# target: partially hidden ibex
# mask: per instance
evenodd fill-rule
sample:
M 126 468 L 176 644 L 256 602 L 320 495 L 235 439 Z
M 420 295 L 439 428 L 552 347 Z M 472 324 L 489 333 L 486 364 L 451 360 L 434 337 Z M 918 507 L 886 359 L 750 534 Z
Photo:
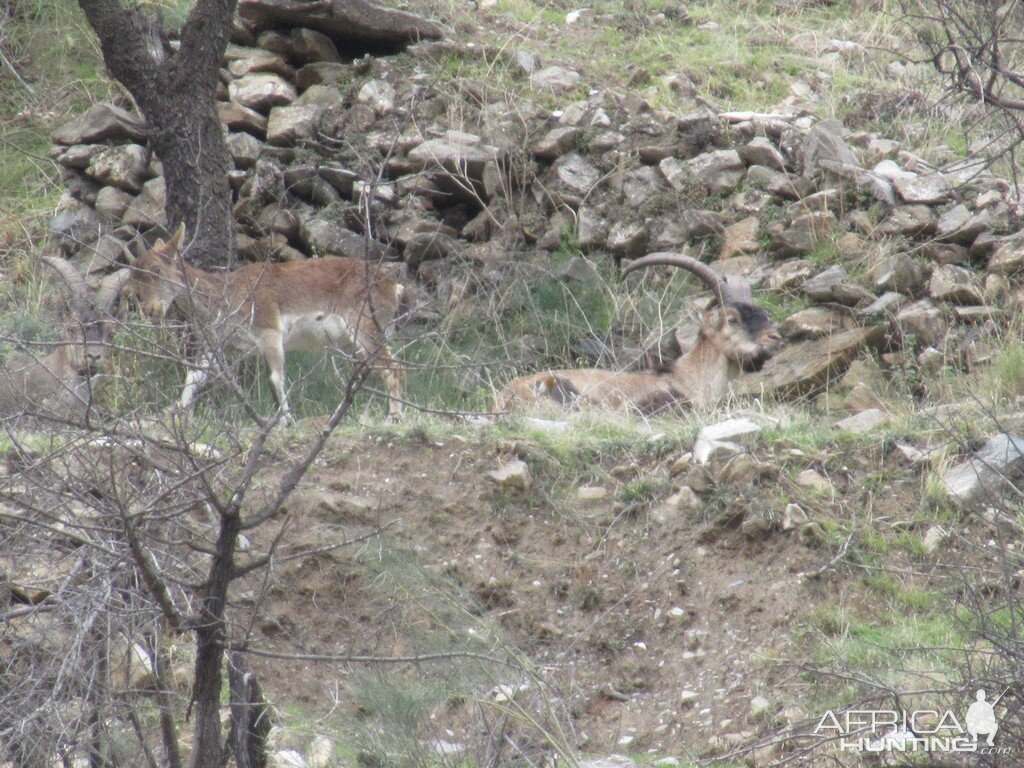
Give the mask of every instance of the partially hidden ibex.
M 252 263 L 229 272 L 210 273 L 184 262 L 180 253 L 184 228 L 182 224 L 167 242 L 159 242 L 133 264 L 128 291 L 135 294 L 147 315 L 160 319 L 178 304 L 193 339 L 202 349 L 191 365 L 177 406 L 187 409 L 206 383 L 221 350 L 240 357 L 258 351 L 268 366 L 270 382 L 281 412 L 281 424 L 290 422 L 285 373 L 285 351 L 298 348 L 322 351 L 338 346 L 354 348 L 356 354 L 384 379 L 389 399 L 389 415 L 396 419 L 401 413 L 402 372 L 387 345 L 387 334 L 401 307 L 404 288 L 377 266 L 360 259 L 328 257 L 283 263 Z
M 716 305 L 703 311 L 697 340 L 690 350 L 662 369 L 630 372 L 601 369 L 571 369 L 553 370 L 517 378 L 508 383 L 497 398 L 496 409 L 502 411 L 528 410 L 551 405 L 566 407 L 584 403 L 649 415 L 681 407 L 707 408 L 714 405 L 728 394 L 730 384 L 744 369 L 757 370 L 776 350 L 782 341 L 774 324 L 763 309 L 754 303 L 749 283 L 741 278 L 723 278 L 706 264 L 689 256 L 673 253 L 656 253 L 634 261 L 623 270 L 624 275 L 638 269 L 659 265 L 672 266 L 688 270 L 701 279 L 715 295 Z
M 68 289 L 67 304 L 71 314 L 60 322 L 60 339 L 49 353 L 41 356 L 22 351 L 13 352 L 0 362 L 0 419 L 24 415 L 57 418 L 68 418 L 82 411 L 89 401 L 89 381 L 98 372 L 110 348 L 110 338 L 114 327 L 112 314 L 122 288 L 129 278 L 129 269 L 122 269 L 104 278 L 96 292 L 91 291 L 83 276 L 73 264 L 63 258 L 50 256 L 41 259 L 60 275 Z

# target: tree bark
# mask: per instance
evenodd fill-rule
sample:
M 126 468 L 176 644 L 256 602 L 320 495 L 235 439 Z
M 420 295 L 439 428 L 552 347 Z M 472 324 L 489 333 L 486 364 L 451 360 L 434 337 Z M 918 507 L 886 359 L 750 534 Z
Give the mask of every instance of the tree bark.
M 119 0 L 77 0 L 98 37 L 108 71 L 131 93 L 146 119 L 151 147 L 162 163 L 167 190 L 166 213 L 171 228 L 183 220 L 188 234 L 185 256 L 191 262 L 204 268 L 235 265 L 235 228 L 228 175 L 230 161 L 216 107 L 216 91 L 219 69 L 230 34 L 230 22 L 238 0 L 196 0 L 182 30 L 179 50 L 172 50 L 159 15 L 151 16 L 137 6 L 123 6 Z

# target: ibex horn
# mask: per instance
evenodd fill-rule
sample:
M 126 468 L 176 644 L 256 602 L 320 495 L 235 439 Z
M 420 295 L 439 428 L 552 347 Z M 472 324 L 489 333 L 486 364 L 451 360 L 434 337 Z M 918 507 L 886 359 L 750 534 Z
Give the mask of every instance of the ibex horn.
M 74 265 L 61 257 L 51 256 L 45 256 L 41 259 L 56 271 L 63 278 L 69 289 L 71 306 L 81 322 L 88 322 L 94 320 L 96 312 L 90 300 L 90 291 L 83 276 Z
M 717 297 L 720 304 L 724 306 L 737 303 L 738 297 L 735 290 L 716 272 L 708 265 L 694 258 L 681 254 L 669 252 L 651 254 L 630 263 L 623 271 L 623 276 L 637 269 L 653 266 L 673 266 L 688 270 L 701 279 Z
M 121 292 L 131 276 L 131 270 L 126 267 L 105 277 L 102 281 L 96 299 L 96 308 L 102 315 L 110 315 L 113 311 L 115 305 Z

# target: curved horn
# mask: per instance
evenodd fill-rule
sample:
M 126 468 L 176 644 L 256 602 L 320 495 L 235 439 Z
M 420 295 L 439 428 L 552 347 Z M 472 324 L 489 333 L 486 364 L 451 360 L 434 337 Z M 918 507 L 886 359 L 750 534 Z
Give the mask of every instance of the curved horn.
M 54 256 L 43 256 L 42 260 L 57 272 L 64 280 L 70 291 L 70 302 L 73 310 L 81 322 L 87 322 L 95 319 L 95 309 L 90 300 L 90 291 L 83 276 L 74 265 L 65 259 Z
M 102 315 L 111 315 L 122 290 L 131 276 L 131 269 L 123 268 L 108 276 L 102 280 L 96 299 L 96 308 Z
M 721 305 L 736 303 L 736 296 L 734 291 L 726 281 L 708 265 L 692 257 L 672 252 L 663 252 L 651 254 L 631 262 L 622 272 L 623 276 L 634 270 L 651 266 L 673 266 L 688 270 L 701 279 L 717 297 Z

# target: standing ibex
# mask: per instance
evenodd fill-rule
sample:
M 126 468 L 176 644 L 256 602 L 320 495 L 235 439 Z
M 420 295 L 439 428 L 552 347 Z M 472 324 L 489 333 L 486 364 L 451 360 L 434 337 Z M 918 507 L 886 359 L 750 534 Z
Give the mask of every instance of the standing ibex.
M 94 295 L 78 269 L 64 258 L 43 256 L 43 261 L 50 266 L 63 278 L 68 290 L 67 297 L 71 315 L 62 319 L 60 339 L 53 350 L 44 356 L 36 356 L 26 352 L 13 352 L 0 363 L 0 419 L 23 414 L 69 419 L 88 404 L 88 381 L 97 371 L 109 351 L 109 341 L 113 329 L 112 314 L 121 290 L 129 276 L 129 270 L 122 269 L 104 278 Z
M 745 368 L 757 368 L 774 353 L 781 341 L 774 324 L 762 308 L 754 304 L 749 284 L 744 279 L 725 279 L 703 262 L 681 254 L 656 253 L 632 262 L 622 273 L 657 265 L 680 267 L 692 272 L 708 286 L 716 297 L 717 305 L 703 312 L 697 340 L 693 347 L 664 369 L 653 369 L 641 372 L 625 372 L 602 369 L 576 369 L 554 370 L 514 379 L 500 393 L 496 405 L 497 410 L 515 410 L 551 403 L 563 406 L 586 402 L 616 409 L 632 410 L 647 415 L 682 406 L 711 407 L 728 393 L 730 383 Z
M 285 351 L 300 348 L 322 351 L 336 345 L 354 346 L 356 353 L 383 377 L 388 392 L 390 417 L 400 416 L 402 374 L 386 343 L 386 335 L 400 308 L 404 288 L 378 267 L 360 259 L 329 257 L 294 262 L 247 264 L 231 272 L 210 273 L 185 263 L 179 254 L 184 228 L 182 224 L 167 242 L 160 241 L 133 264 L 129 290 L 138 297 L 146 314 L 162 319 L 176 302 L 204 351 L 189 372 L 178 405 L 187 409 L 209 377 L 217 352 L 210 345 L 244 356 L 258 350 L 268 366 L 270 382 L 281 411 L 282 424 L 290 421 L 285 378 Z

